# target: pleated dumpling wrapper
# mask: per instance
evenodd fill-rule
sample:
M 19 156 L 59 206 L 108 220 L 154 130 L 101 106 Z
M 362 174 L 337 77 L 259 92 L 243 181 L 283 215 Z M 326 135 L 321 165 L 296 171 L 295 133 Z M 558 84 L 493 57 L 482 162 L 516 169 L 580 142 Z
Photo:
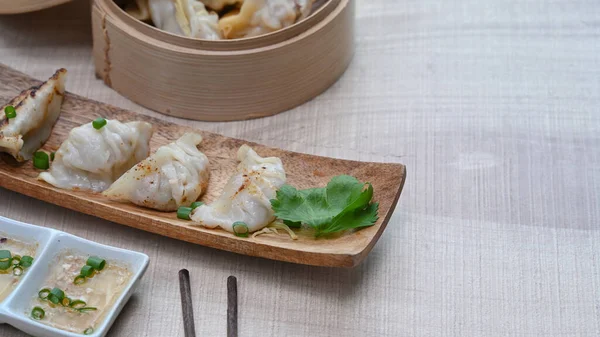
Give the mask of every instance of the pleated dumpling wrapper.
M 163 211 L 175 211 L 181 206 L 190 206 L 192 202 L 196 201 L 207 188 L 209 176 L 209 160 L 197 147 L 202 141 L 201 135 L 194 133 L 186 133 L 176 141 L 161 147 L 152 155 L 129 170 L 114 183 L 103 194 L 112 200 L 132 202 L 137 205 Z
M 41 148 L 50 136 L 54 125 L 60 114 L 65 91 L 67 70 L 59 68 L 50 79 L 39 86 L 33 87 L 23 92 L 6 105 L 1 108 L 0 114 L 0 152 L 5 152 L 14 157 L 17 161 L 22 162 L 31 159 L 36 151 Z M 8 107 L 14 108 L 16 115 L 12 118 L 8 118 L 4 110 Z
M 40 174 L 38 179 L 45 181 L 56 187 L 64 189 L 81 190 L 100 192 L 106 189 L 125 172 L 149 155 L 149 142 L 153 132 L 151 123 L 137 121 L 125 123 L 114 120 L 106 120 L 106 124 L 97 130 L 91 122 L 74 128 L 55 154 L 55 158 L 51 165 L 49 170 Z
M 240 221 L 245 223 L 250 233 L 261 229 L 270 224 L 275 218 L 271 205 L 270 200 L 276 198 L 276 192 L 286 181 L 286 175 L 281 160 L 275 157 L 263 158 L 247 145 L 242 145 L 238 151 L 237 158 L 240 162 L 237 168 L 237 172 L 229 179 L 218 199 L 209 205 L 204 204 L 194 209 L 190 217 L 196 224 L 210 228 L 220 227 L 233 233 L 233 223 Z
M 313 4 L 313 0 L 244 0 L 240 9 L 235 11 L 233 14 L 229 14 L 220 19 L 219 23 L 219 27 L 224 38 L 230 39 L 257 36 L 276 31 L 289 26 L 309 15 Z
M 160 29 L 171 33 L 188 37 L 211 40 L 220 40 L 221 36 L 218 24 L 218 15 L 215 13 L 209 13 L 206 9 L 203 3 L 198 0 L 149 0 L 150 15 L 155 26 Z

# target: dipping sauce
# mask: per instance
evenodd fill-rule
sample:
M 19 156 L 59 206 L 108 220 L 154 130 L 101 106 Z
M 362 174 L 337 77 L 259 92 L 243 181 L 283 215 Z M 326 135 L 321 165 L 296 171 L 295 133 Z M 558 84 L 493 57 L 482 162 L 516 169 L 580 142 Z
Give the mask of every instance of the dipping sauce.
M 47 298 L 42 300 L 39 294 L 33 294 L 30 310 L 36 307 L 43 309 L 44 317 L 38 321 L 56 328 L 82 334 L 86 331 L 91 332 L 101 323 L 129 282 L 133 274 L 125 264 L 112 260 L 107 260 L 104 266 L 100 271 L 96 271 L 91 277 L 85 277 L 84 283 L 74 284 L 75 278 L 81 275 L 83 269 L 91 255 L 69 250 L 64 250 L 57 255 L 50 264 L 49 274 L 39 290 L 58 288 L 64 292 L 64 296 L 72 302 L 77 300 L 86 302 L 78 307 L 95 308 L 95 310 L 89 310 L 81 311 L 64 304 L 54 304 Z M 26 314 L 31 317 L 31 311 Z
M 27 256 L 35 257 L 36 252 L 38 247 L 38 243 L 22 241 L 18 239 L 9 237 L 1 233 L 0 234 L 0 251 L 6 250 L 10 251 L 13 257 L 18 256 L 18 257 Z M 23 268 L 23 273 L 19 276 L 15 276 L 12 265 L 10 268 L 4 270 L 0 270 L 0 303 L 14 290 L 29 268 Z

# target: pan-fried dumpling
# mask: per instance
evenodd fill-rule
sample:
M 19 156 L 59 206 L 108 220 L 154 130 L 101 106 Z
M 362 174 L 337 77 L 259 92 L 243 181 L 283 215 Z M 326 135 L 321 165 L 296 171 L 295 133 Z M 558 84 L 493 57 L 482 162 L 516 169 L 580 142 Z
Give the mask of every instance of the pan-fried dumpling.
M 125 172 L 149 155 L 149 142 L 153 132 L 152 125 L 146 122 L 137 122 L 122 123 L 116 120 L 107 120 L 106 125 L 96 130 L 91 123 L 74 128 L 55 154 L 55 158 L 51 165 L 49 171 L 41 173 L 38 178 L 62 189 L 89 190 L 96 192 L 101 192 L 107 188 Z
M 208 184 L 209 173 L 208 166 L 209 162 L 207 157 L 197 149 L 197 145 L 202 141 L 201 135 L 193 133 L 187 133 L 174 142 L 159 148 L 153 155 L 142 161 L 129 170 L 114 183 L 103 194 L 112 200 L 129 201 L 137 205 L 164 211 L 175 211 L 181 206 L 188 206 L 193 202 L 205 191 Z
M 213 228 L 218 226 L 233 233 L 232 223 L 239 221 L 245 222 L 250 232 L 259 230 L 271 223 L 275 218 L 270 201 L 276 197 L 276 192 L 286 181 L 286 175 L 281 160 L 275 157 L 263 158 L 247 145 L 243 145 L 238 151 L 237 158 L 240 162 L 237 168 L 237 172 L 229 179 L 218 199 L 210 205 L 202 205 L 193 210 L 191 217 L 194 222 L 204 227 Z
M 218 15 L 215 13 L 209 13 L 206 9 L 203 3 L 198 0 L 149 0 L 150 13 L 153 22 L 156 27 L 171 33 L 189 37 L 212 40 L 217 40 L 221 39 L 218 23 Z
M 31 159 L 33 155 L 47 140 L 60 113 L 64 96 L 67 71 L 59 68 L 50 79 L 39 86 L 24 91 L 5 106 L 1 108 L 0 123 L 0 152 L 7 152 L 18 161 L 23 161 Z M 8 119 L 4 111 L 7 106 L 13 106 L 16 111 L 16 117 Z
M 289 26 L 308 15 L 312 9 L 313 0 L 245 0 L 237 14 L 221 18 L 219 25 L 223 37 L 228 38 L 237 38 L 257 36 L 269 33 Z

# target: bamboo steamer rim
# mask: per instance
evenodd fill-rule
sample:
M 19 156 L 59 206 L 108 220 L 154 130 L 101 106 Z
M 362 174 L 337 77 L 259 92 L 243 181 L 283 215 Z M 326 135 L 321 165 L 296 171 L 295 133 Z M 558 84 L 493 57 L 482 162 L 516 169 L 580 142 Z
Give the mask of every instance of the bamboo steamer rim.
M 131 16 L 116 4 L 114 0 L 95 0 L 94 3 L 104 12 L 106 16 L 112 18 L 111 22 L 118 26 L 122 30 L 132 35 L 132 30 L 140 33 L 143 38 L 148 38 L 154 41 L 159 41 L 173 47 L 182 47 L 205 51 L 225 51 L 232 52 L 253 49 L 264 46 L 270 46 L 285 42 L 296 36 L 300 35 L 323 21 L 343 3 L 347 6 L 348 0 L 328 0 L 313 10 L 309 16 L 289 26 L 279 30 L 258 36 L 234 39 L 216 40 L 209 40 L 196 38 L 192 38 L 170 33 L 143 22 Z
M 32 12 L 56 6 L 69 2 L 74 0 L 0 0 L 0 14 L 19 14 Z

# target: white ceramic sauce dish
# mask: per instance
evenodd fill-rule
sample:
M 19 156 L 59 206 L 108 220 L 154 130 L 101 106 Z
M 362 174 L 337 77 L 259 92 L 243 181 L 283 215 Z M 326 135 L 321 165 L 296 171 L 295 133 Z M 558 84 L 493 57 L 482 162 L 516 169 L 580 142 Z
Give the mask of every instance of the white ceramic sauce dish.
M 94 327 L 94 332 L 88 336 L 100 337 L 105 336 L 116 318 L 132 294 L 135 287 L 145 272 L 149 262 L 149 257 L 145 254 L 104 245 L 87 240 L 56 230 L 23 223 L 0 216 L 0 236 L 6 236 L 29 242 L 35 241 L 38 245 L 33 264 L 27 269 L 15 289 L 0 304 L 0 323 L 9 324 L 33 336 L 46 337 L 67 337 L 83 336 L 83 333 L 75 333 L 52 327 L 34 320 L 30 317 L 32 297 L 37 294 L 50 271 L 50 264 L 61 251 L 67 250 L 93 256 L 98 256 L 109 261 L 113 260 L 127 266 L 131 273 L 131 277 L 122 292 L 107 311 L 101 323 Z

